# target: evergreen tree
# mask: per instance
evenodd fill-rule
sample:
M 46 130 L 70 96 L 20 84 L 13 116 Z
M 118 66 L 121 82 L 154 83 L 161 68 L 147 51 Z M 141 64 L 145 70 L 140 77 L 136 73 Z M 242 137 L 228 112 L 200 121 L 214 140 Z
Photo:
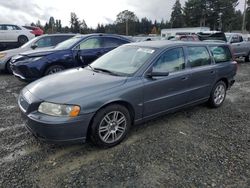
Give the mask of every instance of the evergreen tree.
M 172 28 L 180 28 L 184 26 L 183 17 L 182 9 L 181 5 L 180 0 L 176 0 L 176 1 L 172 9 L 173 10 L 171 16 L 170 23 L 171 21 Z

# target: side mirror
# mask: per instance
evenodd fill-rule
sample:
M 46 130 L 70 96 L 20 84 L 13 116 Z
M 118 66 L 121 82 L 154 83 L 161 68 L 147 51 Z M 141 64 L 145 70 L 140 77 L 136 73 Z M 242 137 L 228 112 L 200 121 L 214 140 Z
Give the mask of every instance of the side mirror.
M 145 75 L 150 78 L 157 77 L 165 77 L 169 75 L 169 73 L 167 72 L 149 72 Z
M 80 55 L 79 54 L 79 58 L 82 64 L 83 62 L 84 64 L 84 57 Z
M 32 46 L 31 44 L 31 47 L 33 50 L 37 48 L 38 47 L 37 44 L 33 44 Z

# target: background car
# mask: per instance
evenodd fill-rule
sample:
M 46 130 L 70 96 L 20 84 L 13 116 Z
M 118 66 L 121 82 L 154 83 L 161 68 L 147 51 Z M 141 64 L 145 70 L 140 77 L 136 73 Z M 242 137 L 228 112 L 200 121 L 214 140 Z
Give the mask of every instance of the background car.
M 35 37 L 35 35 L 29 30 L 21 26 L 14 25 L 10 24 L 0 24 L 0 42 L 17 42 L 22 45 L 23 44 L 27 42 L 31 39 Z
M 244 57 L 246 63 L 250 61 L 250 41 L 247 41 L 243 39 L 243 35 L 239 33 L 226 33 L 227 42 L 230 44 L 231 44 L 232 50 L 234 54 L 234 57 L 238 58 L 240 57 Z
M 172 41 L 200 41 L 197 35 L 176 35 L 174 38 L 170 39 Z
M 0 71 L 4 70 L 7 72 L 11 73 L 10 64 L 9 64 L 12 57 L 17 55 L 20 53 L 37 49 L 46 48 L 50 47 L 51 48 L 55 46 L 59 43 L 64 41 L 76 35 L 74 34 L 51 34 L 49 35 L 43 35 L 35 38 L 26 43 L 20 47 L 15 49 L 8 50 L 0 52 Z
M 126 37 L 118 35 L 106 34 L 90 34 L 88 35 L 79 35 L 75 37 L 65 41 L 59 44 L 54 48 L 49 50 L 42 50 L 33 52 L 29 52 L 23 53 L 16 57 L 12 58 L 10 63 L 14 75 L 23 80 L 32 81 L 47 75 L 62 71 L 63 70 L 75 67 L 84 66 L 89 64 L 99 57 L 113 49 L 123 44 L 129 43 L 132 41 Z
M 44 32 L 41 28 L 33 26 L 22 26 L 25 28 L 32 31 L 31 33 L 33 33 L 36 37 L 44 34 Z

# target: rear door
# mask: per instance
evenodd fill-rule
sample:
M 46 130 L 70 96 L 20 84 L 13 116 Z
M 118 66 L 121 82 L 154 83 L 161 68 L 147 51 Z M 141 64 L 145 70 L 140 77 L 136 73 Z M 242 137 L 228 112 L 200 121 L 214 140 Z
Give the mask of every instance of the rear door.
M 106 53 L 121 45 L 128 43 L 129 42 L 122 39 L 110 36 L 108 37 L 109 36 L 105 36 L 103 37 L 102 38 L 102 43 L 104 50 L 105 54 Z
M 19 33 L 18 31 L 20 31 L 20 28 L 16 26 L 12 25 L 6 25 L 7 29 L 6 37 L 6 41 L 12 42 L 16 42 L 18 41 L 18 37 Z
M 169 76 L 155 77 L 151 78 L 146 76 L 144 79 L 144 117 L 148 117 L 157 114 L 168 111 L 168 110 L 184 105 L 187 101 L 188 92 L 187 87 L 190 74 L 185 68 L 185 63 L 184 52 L 182 46 L 177 48 L 169 49 L 162 54 L 156 61 L 152 66 L 152 72 L 158 72 L 169 73 Z
M 186 48 L 188 64 L 187 65 L 190 72 L 191 73 L 188 85 L 190 93 L 188 97 L 188 101 L 191 102 L 195 102 L 206 98 L 209 97 L 211 89 L 217 77 L 217 73 L 216 68 L 213 62 L 209 52 L 206 46 L 187 46 Z
M 8 31 L 6 25 L 0 25 L 0 41 L 2 42 L 6 42 L 7 38 L 6 37 Z

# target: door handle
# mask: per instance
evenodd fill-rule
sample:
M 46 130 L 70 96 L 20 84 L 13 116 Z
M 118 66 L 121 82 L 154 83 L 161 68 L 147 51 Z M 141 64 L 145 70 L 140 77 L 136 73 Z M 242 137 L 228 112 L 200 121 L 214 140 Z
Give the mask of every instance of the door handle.
M 215 70 L 213 70 L 209 72 L 212 74 L 215 74 Z
M 181 80 L 184 81 L 188 79 L 187 75 L 186 77 L 182 77 Z

